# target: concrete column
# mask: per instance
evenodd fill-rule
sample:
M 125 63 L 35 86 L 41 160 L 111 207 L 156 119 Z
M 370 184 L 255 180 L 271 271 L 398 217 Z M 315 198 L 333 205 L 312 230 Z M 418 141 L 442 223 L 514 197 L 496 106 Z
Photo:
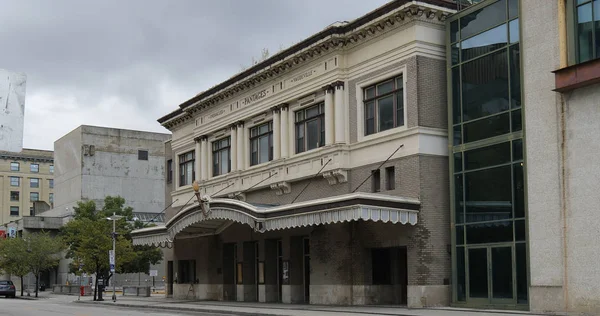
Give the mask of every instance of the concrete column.
M 200 180 L 206 180 L 209 178 L 208 167 L 208 140 L 206 136 L 202 136 L 201 139 L 201 152 L 200 156 L 201 176 Z
M 230 146 L 231 172 L 236 171 L 238 166 L 237 163 L 238 148 L 237 131 L 237 127 L 234 125 L 230 127 L 231 134 L 230 141 L 231 141 Z
M 334 100 L 335 108 L 334 112 L 335 118 L 334 117 L 335 135 L 335 143 L 346 143 L 345 134 L 345 120 L 346 116 L 347 106 L 344 101 L 344 82 L 339 81 L 333 84 L 335 88 Z
M 174 158 L 175 158 L 173 162 L 174 166 L 174 174 L 175 188 L 179 188 L 180 186 L 180 175 L 179 160 L 179 156 L 177 153 Z
M 237 124 L 238 142 L 237 162 L 238 166 L 238 170 L 243 170 L 246 168 L 245 163 L 245 155 L 247 155 L 246 143 L 248 142 L 247 136 L 245 132 L 244 131 L 244 124 L 243 122 L 239 122 L 235 124 Z
M 280 111 L 279 107 L 274 107 L 273 109 L 272 107 L 273 119 L 273 160 L 277 160 L 280 158 L 281 150 L 281 136 L 280 115 Z
M 195 179 L 196 181 L 200 181 L 202 179 L 201 170 L 202 153 L 201 152 L 201 141 L 199 137 L 198 137 L 194 139 L 195 143 L 195 163 L 194 167 L 195 171 Z
M 281 134 L 280 138 L 281 142 L 281 153 L 280 158 L 287 158 L 289 155 L 289 146 L 288 148 L 289 141 L 288 132 L 289 134 L 288 119 L 288 105 L 283 103 L 280 107 L 280 116 Z
M 324 104 L 325 110 L 325 145 L 330 145 L 334 143 L 334 134 L 335 130 L 334 126 L 334 92 L 333 87 L 328 85 L 323 88 L 325 92 L 325 100 Z

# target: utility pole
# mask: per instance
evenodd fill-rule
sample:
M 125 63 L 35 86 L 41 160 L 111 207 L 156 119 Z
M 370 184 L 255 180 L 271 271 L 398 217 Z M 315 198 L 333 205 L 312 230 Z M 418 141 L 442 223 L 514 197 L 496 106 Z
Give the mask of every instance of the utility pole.
M 113 283 L 113 294 L 112 298 L 113 302 L 116 302 L 116 285 L 115 281 L 116 275 L 116 239 L 117 235 L 116 230 L 116 221 L 124 217 L 122 216 L 118 216 L 114 211 L 112 216 L 106 219 L 108 220 L 112 220 L 113 222 L 113 230 L 112 234 L 113 244 L 112 254 L 108 257 L 110 257 L 110 267 L 112 275 Z

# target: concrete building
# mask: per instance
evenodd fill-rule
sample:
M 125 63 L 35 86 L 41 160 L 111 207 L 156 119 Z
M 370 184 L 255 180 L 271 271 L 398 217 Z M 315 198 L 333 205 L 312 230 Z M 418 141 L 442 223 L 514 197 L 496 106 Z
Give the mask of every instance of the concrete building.
M 54 160 L 56 168 L 52 165 L 55 182 L 55 196 L 52 209 L 27 216 L 20 219 L 16 217 L 7 225 L 8 229 L 21 235 L 42 230 L 57 231 L 72 218 L 77 202 L 94 200 L 98 208 L 102 208 L 105 196 L 122 196 L 126 201 L 126 205 L 134 208 L 134 215 L 140 220 L 146 222 L 153 220 L 157 223 L 165 222 L 163 211 L 165 204 L 164 198 L 165 184 L 165 141 L 170 138 L 170 134 L 165 134 L 82 125 L 55 142 Z M 70 260 L 61 260 L 59 268 L 42 276 L 42 282 L 48 285 L 76 282 L 76 276 L 69 273 L 68 268 Z M 123 274 L 114 279 L 118 285 L 152 285 L 152 278 L 147 274 Z M 164 270 L 161 262 L 150 269 Z M 49 167 L 40 167 L 40 172 L 47 172 Z M 162 277 L 157 284 L 162 285 Z
M 450 153 L 454 158 L 450 165 L 452 198 L 453 304 L 459 306 L 476 306 L 527 309 L 536 312 L 600 315 L 600 271 L 596 262 L 600 248 L 600 236 L 594 206 L 600 202 L 596 190 L 600 173 L 595 157 L 600 151 L 596 138 L 600 128 L 595 118 L 600 119 L 600 21 L 600 1 L 568 0 L 547 1 L 487 0 L 462 11 L 448 19 L 447 29 L 450 129 L 450 138 L 453 142 Z
M 0 68 L 0 102 L 1 106 L 0 117 L 0 151 L 15 152 L 21 152 L 23 144 L 24 118 L 25 108 L 26 82 L 26 74 L 10 72 Z
M 351 22 L 337 23 L 181 104 L 177 110 L 158 120 L 174 134 L 166 152 L 171 151 L 167 173 L 173 207 L 167 210 L 167 224 L 134 232 L 134 243 L 167 247 L 168 295 L 178 298 L 321 304 L 406 304 L 411 307 L 449 305 L 451 298 L 450 221 L 445 60 L 445 18 L 458 7 L 452 1 L 436 0 L 410 1 L 400 0 L 391 2 Z M 194 196 L 193 182 L 198 180 L 200 204 Z
M 35 213 L 35 202 L 43 202 L 46 206 L 44 209 L 43 204 L 37 204 L 37 212 L 41 211 L 49 207 L 53 204 L 54 194 L 54 171 L 53 152 L 51 151 L 28 149 L 24 149 L 19 152 L 12 152 L 0 151 L 0 225 L 4 225 L 12 221 L 18 220 L 25 216 L 33 216 Z

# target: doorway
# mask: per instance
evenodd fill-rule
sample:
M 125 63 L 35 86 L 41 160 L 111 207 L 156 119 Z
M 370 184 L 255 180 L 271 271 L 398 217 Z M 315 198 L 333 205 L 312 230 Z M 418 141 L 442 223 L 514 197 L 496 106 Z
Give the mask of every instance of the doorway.
M 173 295 L 173 286 L 174 274 L 173 261 L 168 261 L 167 264 L 167 274 L 168 278 L 167 283 L 167 295 Z
M 514 304 L 516 297 L 515 272 L 514 248 L 512 244 L 506 245 L 475 247 L 468 248 L 468 254 L 467 258 L 468 262 L 468 284 L 467 289 L 468 297 L 470 302 L 478 302 L 482 304 Z
M 227 301 L 233 301 L 237 300 L 236 271 L 237 253 L 237 249 L 234 243 L 223 244 L 223 299 Z
M 310 242 L 309 238 L 303 238 L 303 274 L 304 296 L 304 303 L 310 303 Z

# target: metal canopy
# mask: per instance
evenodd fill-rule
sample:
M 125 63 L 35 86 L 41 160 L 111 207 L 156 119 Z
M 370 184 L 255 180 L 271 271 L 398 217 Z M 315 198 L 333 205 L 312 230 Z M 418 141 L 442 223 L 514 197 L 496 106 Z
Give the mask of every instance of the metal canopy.
M 193 205 L 181 211 L 177 214 L 164 225 L 132 231 L 133 245 L 160 245 L 171 242 L 176 239 L 191 238 L 218 234 L 235 222 L 249 225 L 256 231 L 261 233 L 267 231 L 362 220 L 387 223 L 416 225 L 420 200 L 378 194 L 364 193 L 354 193 L 281 206 L 264 207 L 259 207 L 243 202 L 231 199 L 215 199 L 208 202 L 208 206 Z

